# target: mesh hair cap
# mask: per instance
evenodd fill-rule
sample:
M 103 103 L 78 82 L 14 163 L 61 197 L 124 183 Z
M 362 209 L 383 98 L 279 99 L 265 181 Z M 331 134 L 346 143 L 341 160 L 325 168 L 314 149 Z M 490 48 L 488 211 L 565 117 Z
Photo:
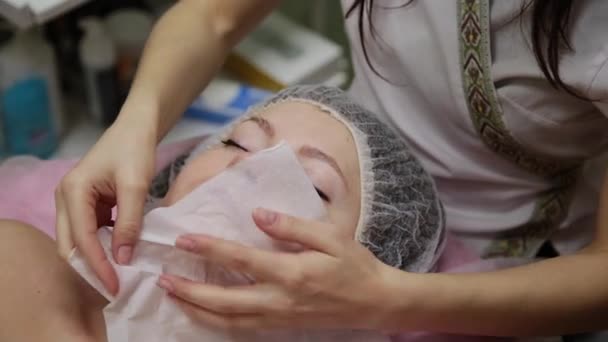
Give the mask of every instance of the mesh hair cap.
M 431 271 L 442 250 L 444 239 L 444 214 L 433 180 L 420 163 L 411 153 L 403 138 L 377 118 L 376 115 L 356 103 L 342 90 L 332 87 L 310 85 L 312 86 L 293 86 L 283 90 L 263 103 L 252 108 L 248 113 L 228 127 L 220 134 L 210 139 L 193 151 L 191 158 L 208 147 L 216 144 L 239 123 L 273 105 L 288 101 L 304 102 L 315 106 L 343 123 L 350 131 L 356 144 L 360 167 L 361 189 L 361 210 L 355 238 L 385 263 L 391 266 L 412 272 L 426 272 Z

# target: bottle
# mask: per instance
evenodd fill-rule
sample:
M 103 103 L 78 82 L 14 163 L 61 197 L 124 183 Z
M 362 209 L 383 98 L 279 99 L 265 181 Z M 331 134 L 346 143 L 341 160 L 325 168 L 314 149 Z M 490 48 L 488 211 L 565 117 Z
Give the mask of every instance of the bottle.
M 49 44 L 45 41 L 39 29 L 35 28 L 28 31 L 20 32 L 5 46 L 0 51 L 1 84 L 2 92 L 0 98 L 1 110 L 7 149 L 9 154 L 30 154 L 43 158 L 50 156 L 57 147 L 62 118 L 59 89 L 53 51 Z
M 2 162 L 2 161 L 7 155 L 8 154 L 5 143 L 5 134 L 3 125 L 2 121 L 2 117 L 0 115 L 0 166 Z
M 78 23 L 85 33 L 83 38 L 80 43 L 79 50 L 80 58 L 84 73 L 87 92 L 88 104 L 89 110 L 95 121 L 106 126 L 111 124 L 115 119 L 119 110 L 116 67 L 116 49 L 113 41 L 107 34 L 103 25 L 99 19 L 92 17 L 86 17 Z
M 6 25 L 5 20 L 0 20 L 0 48 L 7 44 L 14 35 L 13 29 Z M 3 123 L 3 117 L 0 111 L 0 166 L 2 163 L 3 159 L 7 157 L 8 151 L 6 145 L 6 136 Z

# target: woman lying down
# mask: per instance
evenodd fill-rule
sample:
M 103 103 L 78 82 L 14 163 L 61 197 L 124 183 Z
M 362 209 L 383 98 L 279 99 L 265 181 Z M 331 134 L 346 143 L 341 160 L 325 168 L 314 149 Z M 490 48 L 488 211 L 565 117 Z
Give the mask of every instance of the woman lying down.
M 0 268 L 8 274 L 0 283 L 0 303 L 4 303 L 0 316 L 0 341 L 65 341 L 69 340 L 108 341 L 388 341 L 389 337 L 378 332 L 352 331 L 305 331 L 241 332 L 223 331 L 194 322 L 180 301 L 168 295 L 157 283 L 161 274 L 171 274 L 199 282 L 207 282 L 225 286 L 249 284 L 257 281 L 252 276 L 214 266 L 195 254 L 176 249 L 174 243 L 177 237 L 188 233 L 205 234 L 260 248 L 295 253 L 303 251 L 302 246 L 274 241 L 257 228 L 251 215 L 254 208 L 263 207 L 303 218 L 328 221 L 341 230 L 334 233 L 356 239 L 386 264 L 411 272 L 431 272 L 442 247 L 444 223 L 442 210 L 432 181 L 401 139 L 376 119 L 374 115 L 354 103 L 339 89 L 317 86 L 290 87 L 251 111 L 217 136 L 207 140 L 185 157 L 179 158 L 154 180 L 149 204 L 156 207 L 146 214 L 141 238 L 130 266 L 114 265 L 120 280 L 120 290 L 115 297 L 107 293 L 76 250 L 70 258 L 71 268 L 57 256 L 52 241 L 30 227 L 6 222 L 0 230 Z M 97 232 L 110 260 L 111 227 L 103 227 Z

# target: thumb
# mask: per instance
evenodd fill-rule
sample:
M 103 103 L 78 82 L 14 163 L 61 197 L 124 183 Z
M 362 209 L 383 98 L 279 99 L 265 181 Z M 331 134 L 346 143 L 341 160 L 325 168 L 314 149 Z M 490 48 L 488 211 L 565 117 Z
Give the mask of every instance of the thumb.
M 132 256 L 134 247 L 139 237 L 141 229 L 143 217 L 144 205 L 147 192 L 147 185 L 132 185 L 130 186 L 117 187 L 117 218 L 112 237 L 112 250 L 115 261 L 119 264 L 126 265 L 130 263 Z

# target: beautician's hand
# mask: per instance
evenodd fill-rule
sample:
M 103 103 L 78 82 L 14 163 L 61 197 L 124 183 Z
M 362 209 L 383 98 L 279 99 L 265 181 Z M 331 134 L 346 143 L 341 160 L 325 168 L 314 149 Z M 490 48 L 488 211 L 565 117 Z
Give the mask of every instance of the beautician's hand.
M 112 249 L 115 260 L 121 264 L 129 263 L 134 244 L 139 235 L 147 189 L 153 175 L 156 140 L 155 132 L 147 132 L 142 124 L 131 124 L 124 119 L 119 119 L 101 138 L 72 171 L 65 176 L 56 191 L 56 202 L 57 216 L 56 220 L 58 248 L 61 255 L 66 258 L 75 244 L 108 290 L 112 293 L 116 293 L 118 289 L 118 282 L 116 274 L 97 239 L 96 232 L 99 227 L 110 223 L 112 209 L 116 204 L 118 213 L 112 240 Z
M 189 315 L 205 323 L 228 329 L 323 328 L 353 328 L 384 330 L 396 304 L 390 294 L 390 273 L 395 271 L 382 263 L 370 252 L 351 238 L 340 237 L 333 233 L 334 227 L 328 224 L 306 221 L 257 209 L 254 215 L 255 222 L 263 231 L 275 239 L 302 244 L 311 250 L 298 253 L 271 252 L 245 247 L 236 243 L 199 235 L 188 235 L 179 238 L 176 243 L 178 247 L 203 256 L 213 262 L 230 269 L 253 275 L 258 283 L 251 285 L 228 287 L 197 283 L 171 275 L 161 275 L 158 285 L 165 289 Z

